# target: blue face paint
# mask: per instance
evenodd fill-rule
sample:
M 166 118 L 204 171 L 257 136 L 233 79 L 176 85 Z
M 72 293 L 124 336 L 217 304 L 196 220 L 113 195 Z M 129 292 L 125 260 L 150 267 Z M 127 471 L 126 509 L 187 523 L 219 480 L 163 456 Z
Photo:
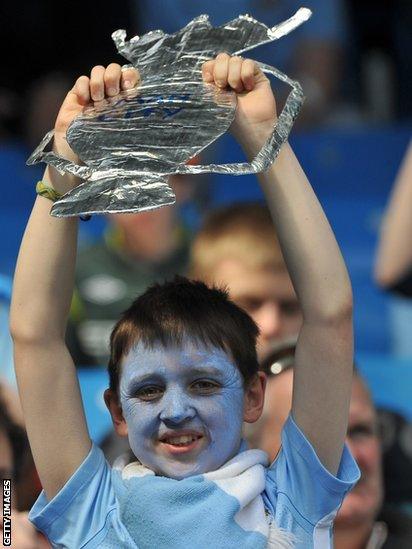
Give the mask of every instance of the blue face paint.
M 235 455 L 239 449 L 242 433 L 244 393 L 242 376 L 237 367 L 223 350 L 202 346 L 186 341 L 180 347 L 166 348 L 160 345 L 149 350 L 140 343 L 131 350 L 122 362 L 122 372 L 120 382 L 120 401 L 128 428 L 129 444 L 138 460 L 157 474 L 178 479 L 215 470 Z

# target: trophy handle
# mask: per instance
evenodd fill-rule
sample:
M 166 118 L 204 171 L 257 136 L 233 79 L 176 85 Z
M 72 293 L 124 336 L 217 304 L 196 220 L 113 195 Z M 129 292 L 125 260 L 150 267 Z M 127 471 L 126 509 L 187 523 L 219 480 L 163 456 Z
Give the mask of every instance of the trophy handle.
M 28 165 L 32 165 L 42 161 L 54 167 L 62 175 L 66 172 L 70 173 L 82 179 L 86 179 L 90 177 L 91 171 L 89 167 L 79 165 L 58 155 L 52 151 L 45 152 L 45 149 L 53 139 L 54 135 L 54 130 L 50 130 L 44 137 L 41 142 L 28 159 L 26 163 Z
M 302 89 L 299 83 L 291 79 L 285 74 L 275 68 L 257 61 L 257 64 L 263 72 L 274 76 L 292 87 L 285 104 L 275 124 L 272 132 L 259 152 L 251 162 L 220 164 L 196 165 L 189 165 L 179 166 L 174 173 L 183 174 L 190 174 L 213 173 L 236 175 L 254 174 L 267 170 L 276 158 L 283 143 L 287 140 L 294 122 L 304 102 L 304 97 Z

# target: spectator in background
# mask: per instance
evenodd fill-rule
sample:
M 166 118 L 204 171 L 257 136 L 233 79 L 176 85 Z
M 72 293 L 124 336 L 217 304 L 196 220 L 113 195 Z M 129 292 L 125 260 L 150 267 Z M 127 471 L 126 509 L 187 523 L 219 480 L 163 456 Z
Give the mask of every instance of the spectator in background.
M 407 297 L 412 297 L 412 248 L 411 244 L 412 234 L 412 141 L 411 141 L 394 184 L 391 197 L 383 221 L 375 266 L 375 279 L 378 285 L 384 289 L 391 290 Z
M 389 202 L 382 222 L 376 256 L 374 271 L 375 281 L 381 289 L 389 291 L 393 294 L 389 309 L 391 322 L 391 340 L 392 350 L 396 357 L 412 357 L 411 333 L 412 305 L 409 301 L 412 296 L 412 249 L 411 245 L 412 231 L 412 140 L 405 154 L 394 184 Z
M 77 263 L 75 288 L 67 334 L 67 345 L 77 366 L 106 366 L 109 356 L 109 336 L 116 321 L 132 300 L 145 291 L 148 285 L 154 282 L 163 280 L 185 272 L 187 266 L 191 236 L 178 213 L 178 209 L 169 207 L 135 214 L 117 214 L 109 217 L 109 227 L 103 239 L 81 251 Z M 189 199 L 193 189 L 193 182 L 190 177 L 174 176 L 169 180 L 175 192 L 178 205 Z
M 23 464 L 23 458 L 26 454 L 28 450 L 28 442 L 24 431 L 21 426 L 17 425 L 10 416 L 5 403 L 2 398 L 2 388 L 0 385 L 0 479 L 10 479 L 12 483 L 11 486 L 11 502 L 12 506 L 11 519 L 11 534 L 12 546 L 16 549 L 46 549 L 50 546 L 43 536 L 37 532 L 28 519 L 28 513 L 25 511 L 19 511 L 17 507 L 16 488 L 15 484 L 21 475 Z M 3 527 L 3 509 L 2 500 L 0 500 L 0 535 L 2 539 Z
M 259 327 L 258 353 L 261 358 L 270 351 L 273 345 L 283 340 L 296 337 L 302 322 L 301 310 L 280 249 L 269 212 L 265 206 L 257 203 L 242 203 L 224 207 L 210 214 L 196 236 L 192 245 L 189 273 L 192 278 L 202 280 L 209 284 L 227 285 L 232 300 L 250 314 Z
M 296 124 L 303 126 L 317 125 L 327 120 L 337 101 L 340 89 L 344 54 L 347 40 L 345 3 L 341 0 L 308 0 L 302 4 L 301 0 L 223 0 L 207 4 L 202 0 L 141 0 L 133 5 L 140 34 L 156 29 L 161 29 L 168 33 L 176 32 L 197 16 L 205 13 L 209 15 L 212 25 L 217 26 L 228 22 L 242 14 L 249 14 L 270 27 L 290 17 L 303 5 L 313 10 L 313 17 L 309 22 L 274 44 L 260 47 L 253 56 L 257 60 L 272 64 L 301 83 L 305 92 L 306 102 Z
M 372 549 L 385 548 L 406 549 L 412 547 L 412 519 L 396 508 L 383 506 L 384 496 L 384 486 L 382 472 L 382 447 L 378 424 L 378 417 L 366 384 L 359 374 L 355 372 L 352 389 L 349 413 L 349 421 L 346 441 L 361 471 L 361 478 L 353 490 L 346 496 L 334 522 L 334 549 Z M 294 348 L 291 344 L 276 351 L 262 363 L 262 368 L 269 374 L 264 410 L 260 420 L 254 425 L 248 436 L 252 446 L 266 450 L 273 461 L 281 446 L 281 430 L 290 411 L 292 401 Z M 408 475 L 411 470 L 405 469 L 404 474 Z

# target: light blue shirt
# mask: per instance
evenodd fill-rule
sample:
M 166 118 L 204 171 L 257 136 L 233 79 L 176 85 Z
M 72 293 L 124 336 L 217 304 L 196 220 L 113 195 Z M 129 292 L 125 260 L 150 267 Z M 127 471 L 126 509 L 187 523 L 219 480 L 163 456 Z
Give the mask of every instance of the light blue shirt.
M 119 505 L 118 499 L 120 476 L 107 464 L 102 451 L 94 445 L 86 459 L 58 494 L 49 503 L 43 491 L 30 512 L 29 518 L 48 538 L 53 546 L 80 549 L 102 548 L 176 549 L 190 546 L 190 540 L 196 531 L 196 549 L 215 549 L 266 546 L 261 536 L 249 537 L 247 545 L 239 544 L 241 529 L 235 523 L 227 529 L 219 529 L 220 517 L 230 512 L 228 506 L 233 503 L 230 497 L 219 495 L 220 500 L 214 500 L 207 488 L 200 492 L 196 492 L 202 484 L 202 474 L 179 481 L 162 477 L 151 476 L 138 479 L 138 490 L 132 494 L 123 484 L 120 490 L 126 491 L 123 504 Z M 332 523 L 345 495 L 359 479 L 359 469 L 345 446 L 337 477 L 333 476 L 323 467 L 310 444 L 290 416 L 284 427 L 282 437 L 282 448 L 277 458 L 266 471 L 266 486 L 262 495 L 265 507 L 277 526 L 295 535 L 295 548 L 331 548 Z M 201 493 L 206 506 L 200 520 L 190 514 L 191 507 L 186 500 L 194 493 Z M 162 485 L 173 482 L 175 487 L 162 502 Z M 185 503 L 186 523 L 179 514 L 179 506 Z M 160 532 L 166 532 L 168 539 L 163 538 Z

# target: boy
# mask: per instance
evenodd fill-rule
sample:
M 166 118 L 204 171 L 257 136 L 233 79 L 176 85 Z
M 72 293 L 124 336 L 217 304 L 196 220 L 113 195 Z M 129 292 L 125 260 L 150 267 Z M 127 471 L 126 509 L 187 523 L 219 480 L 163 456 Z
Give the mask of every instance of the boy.
M 292 413 L 284 429 L 283 449 L 269 469 L 264 452 L 246 451 L 242 441 L 242 422 L 256 422 L 263 408 L 264 376 L 258 372 L 254 347 L 257 331 L 249 317 L 217 291 L 183 280 L 150 289 L 126 312 L 113 331 L 110 367 L 111 385 L 105 396 L 117 433 L 127 437 L 138 461 L 111 471 L 98 448 L 92 445 L 87 430 L 74 366 L 64 344 L 64 332 L 72 293 L 77 220 L 50 218 L 50 201 L 38 196 L 23 240 L 16 271 L 11 317 L 11 329 L 15 344 L 16 371 L 31 446 L 44 491 L 32 511 L 31 519 L 59 547 L 220 548 L 288 547 L 291 533 L 296 547 L 330 547 L 332 520 L 345 494 L 358 478 L 358 468 L 344 446 L 352 375 L 352 301 L 350 284 L 342 257 L 325 216 L 291 149 L 285 144 L 275 164 L 259 178 L 270 209 L 288 269 L 301 304 L 304 319 L 296 350 L 296 370 Z M 203 65 L 203 79 L 208 83 L 234 89 L 238 94 L 238 107 L 232 130 L 250 159 L 260 148 L 274 124 L 277 107 L 268 81 L 252 61 L 221 54 Z M 76 161 L 64 138 L 69 123 L 88 103 L 137 85 L 138 73 L 114 65 L 93 68 L 90 79 L 82 75 L 65 99 L 56 121 L 54 146 L 58 153 Z M 77 183 L 47 167 L 44 181 L 61 193 Z

